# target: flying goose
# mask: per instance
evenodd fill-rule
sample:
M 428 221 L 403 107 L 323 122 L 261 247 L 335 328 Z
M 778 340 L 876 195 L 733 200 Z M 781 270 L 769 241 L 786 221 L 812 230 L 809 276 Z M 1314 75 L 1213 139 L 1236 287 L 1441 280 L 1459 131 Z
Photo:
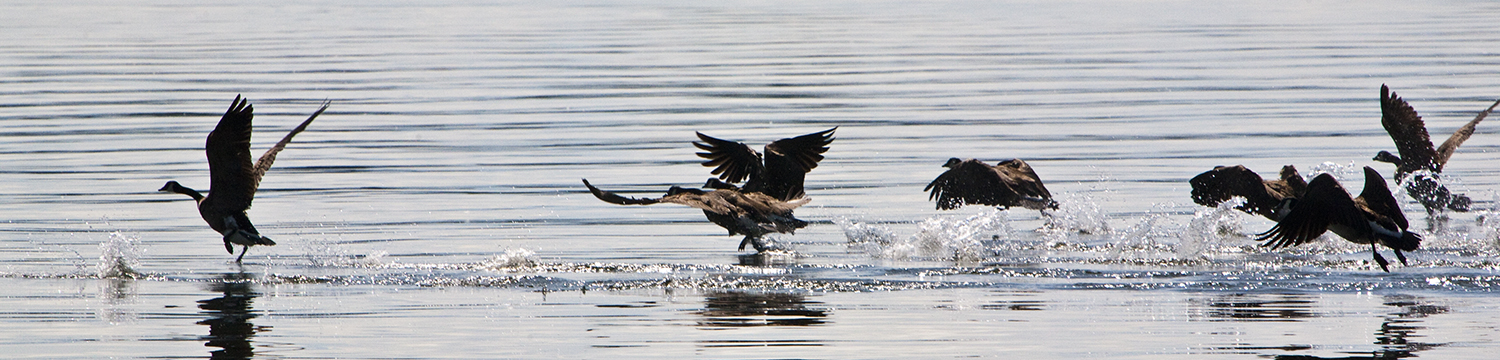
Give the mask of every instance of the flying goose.
M 283 150 L 293 137 L 304 130 L 315 118 L 326 110 L 331 103 L 326 102 L 315 112 L 267 151 L 254 163 L 250 163 L 250 143 L 252 127 L 253 108 L 246 99 L 237 96 L 214 130 L 207 136 L 206 149 L 211 179 L 209 195 L 205 196 L 174 181 L 168 181 L 159 191 L 184 194 L 193 198 L 197 203 L 200 214 L 213 230 L 222 234 L 226 250 L 233 255 L 232 244 L 238 244 L 244 247 L 236 261 L 241 262 L 249 247 L 257 245 L 274 246 L 275 242 L 259 233 L 248 218 L 245 212 L 250 206 L 262 177 L 271 166 L 279 152 Z
M 1456 149 L 1474 133 L 1476 127 L 1500 102 L 1496 102 L 1454 133 L 1438 147 L 1434 149 L 1424 122 L 1414 109 L 1395 93 L 1390 92 L 1387 86 L 1383 84 L 1381 90 L 1382 125 L 1396 144 L 1400 157 L 1385 151 L 1380 151 L 1373 160 L 1397 164 L 1397 169 L 1394 178 L 1399 185 L 1410 173 L 1426 170 L 1432 178 L 1419 176 L 1407 185 L 1408 194 L 1420 202 L 1431 213 L 1445 208 L 1461 212 L 1469 211 L 1471 199 L 1464 195 L 1454 194 L 1435 180 Z
M 805 196 L 803 185 L 805 174 L 817 167 L 833 138 L 835 127 L 823 131 L 775 141 L 765 146 L 763 155 L 742 143 L 711 137 L 700 132 L 696 133 L 701 141 L 692 143 L 698 148 L 705 151 L 696 154 L 708 160 L 701 164 L 706 167 L 715 167 L 712 174 L 729 183 L 745 182 L 742 191 L 762 193 L 783 201 L 788 201 Z
M 937 199 L 936 209 L 949 210 L 958 208 L 968 204 L 979 204 L 1005 208 L 1013 206 L 1021 206 L 1032 210 L 1058 209 L 1058 203 L 1054 201 L 1038 176 L 1027 163 L 1019 159 L 1006 160 L 993 167 L 977 159 L 961 160 L 957 158 L 950 158 L 942 167 L 950 168 L 927 185 L 924 191 L 930 191 L 929 200 Z
M 743 250 L 747 244 L 752 244 L 757 251 L 765 251 L 764 245 L 758 240 L 763 236 L 772 233 L 793 233 L 797 229 L 805 227 L 808 223 L 795 218 L 792 211 L 812 200 L 805 197 L 791 201 L 783 201 L 758 192 L 747 192 L 724 188 L 716 188 L 712 190 L 695 189 L 672 186 L 662 198 L 630 198 L 596 188 L 584 178 L 583 183 L 596 198 L 606 202 L 622 205 L 648 205 L 660 203 L 674 203 L 701 209 L 710 221 L 728 230 L 729 235 L 745 234 L 738 250 Z M 711 178 L 706 187 L 713 187 L 717 179 Z
M 1406 266 L 1406 259 L 1401 251 L 1415 251 L 1423 238 L 1407 230 L 1409 224 L 1381 175 L 1368 165 L 1364 169 L 1365 185 L 1360 197 L 1352 198 L 1333 176 L 1325 173 L 1317 176 L 1309 183 L 1305 194 L 1299 198 L 1290 198 L 1283 200 L 1290 211 L 1271 229 L 1258 235 L 1256 241 L 1267 241 L 1260 246 L 1269 247 L 1273 250 L 1307 243 L 1317 239 L 1325 232 L 1330 230 L 1352 243 L 1371 245 L 1374 260 L 1383 270 L 1388 272 L 1388 262 L 1380 255 L 1375 246 L 1379 244 L 1391 248 L 1402 264 Z
M 1217 166 L 1213 169 L 1200 174 L 1190 179 L 1192 200 L 1197 204 L 1213 207 L 1236 196 L 1245 198 L 1246 202 L 1235 208 L 1248 213 L 1261 215 L 1276 222 L 1285 213 L 1278 213 L 1279 206 L 1284 199 L 1300 197 L 1307 189 L 1308 184 L 1292 164 L 1282 167 L 1279 180 L 1264 180 L 1257 174 L 1242 165 L 1233 166 Z

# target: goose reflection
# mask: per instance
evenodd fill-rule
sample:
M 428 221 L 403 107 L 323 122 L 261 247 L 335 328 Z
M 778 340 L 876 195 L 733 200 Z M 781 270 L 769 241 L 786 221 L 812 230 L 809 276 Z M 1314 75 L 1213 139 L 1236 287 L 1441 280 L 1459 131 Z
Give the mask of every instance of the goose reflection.
M 1445 345 L 1440 343 L 1429 343 L 1412 341 L 1424 337 L 1416 332 L 1427 328 L 1420 325 L 1424 317 L 1449 312 L 1449 307 L 1424 303 L 1420 298 L 1403 295 L 1385 296 L 1384 305 L 1394 307 L 1398 310 L 1386 314 L 1379 330 L 1374 333 L 1375 337 L 1373 344 L 1381 347 L 1371 352 L 1341 357 L 1323 357 L 1307 355 L 1278 355 L 1274 359 L 1283 360 L 1326 360 L 1343 359 L 1354 360 L 1358 359 L 1369 360 L 1398 359 L 1419 357 L 1416 353 Z
M 269 331 L 270 326 L 256 326 L 249 321 L 259 316 L 257 311 L 253 310 L 251 305 L 255 297 L 259 295 L 254 289 L 253 284 L 250 280 L 254 276 L 244 273 L 226 273 L 210 284 L 210 290 L 220 292 L 223 296 L 198 301 L 198 306 L 206 318 L 196 324 L 210 326 L 209 334 L 200 338 L 206 341 L 206 346 L 220 348 L 210 352 L 210 359 L 248 359 L 254 356 L 254 349 L 249 339 L 259 332 Z
M 1202 306 L 1197 312 L 1211 321 L 1272 321 L 1289 322 L 1304 321 L 1302 319 L 1320 317 L 1313 310 L 1313 297 L 1309 295 L 1293 294 L 1278 295 L 1273 299 L 1263 299 L 1253 295 L 1241 294 L 1232 294 L 1215 297 L 1200 301 Z
M 826 323 L 827 311 L 808 307 L 808 305 L 818 305 L 823 303 L 808 300 L 804 294 L 781 293 L 758 293 L 735 291 L 712 293 L 705 297 L 705 307 L 697 313 L 704 318 L 698 322 L 699 327 L 716 328 L 733 328 L 771 326 L 807 326 L 822 325 Z

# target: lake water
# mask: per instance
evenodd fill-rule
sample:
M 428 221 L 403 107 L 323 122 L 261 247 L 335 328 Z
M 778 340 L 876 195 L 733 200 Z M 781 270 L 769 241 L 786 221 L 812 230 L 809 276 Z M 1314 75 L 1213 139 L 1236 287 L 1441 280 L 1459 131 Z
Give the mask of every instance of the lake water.
M 961 358 L 1492 358 L 1500 348 L 1500 209 L 1500 120 L 1485 121 L 1445 168 L 1445 180 L 1477 200 L 1475 211 L 1429 219 L 1418 204 L 1398 194 L 1424 246 L 1387 274 L 1370 262 L 1369 250 L 1332 237 L 1294 250 L 1266 251 L 1248 237 L 1273 226 L 1263 218 L 1192 204 L 1185 180 L 1216 165 L 1243 164 L 1266 175 L 1289 163 L 1309 174 L 1329 171 L 1358 189 L 1361 165 L 1392 173 L 1370 156 L 1395 147 L 1379 123 L 1379 86 L 1387 83 L 1423 114 L 1439 142 L 1500 95 L 1500 3 L 1486 1 L 1225 2 L 1150 1 L 755 2 L 347 2 L 214 5 L 197 2 L 20 1 L 0 12 L 0 315 L 0 353 L 9 358 Z M 754 145 L 837 126 L 836 141 L 806 183 L 812 202 L 796 212 L 812 226 L 771 239 L 787 250 L 764 257 L 734 250 L 739 240 L 682 206 L 620 207 L 590 197 L 579 179 L 633 196 L 655 196 L 671 185 L 696 186 L 709 177 L 691 145 L 695 131 Z M 184 196 L 155 192 L 168 179 L 207 189 L 203 140 L 237 93 L 256 107 L 254 151 L 257 155 L 328 99 L 333 106 L 294 141 L 267 175 L 249 216 L 279 246 L 254 248 L 239 266 Z M 975 206 L 938 212 L 922 190 L 949 157 L 1027 160 L 1062 204 L 1050 223 L 1036 211 Z

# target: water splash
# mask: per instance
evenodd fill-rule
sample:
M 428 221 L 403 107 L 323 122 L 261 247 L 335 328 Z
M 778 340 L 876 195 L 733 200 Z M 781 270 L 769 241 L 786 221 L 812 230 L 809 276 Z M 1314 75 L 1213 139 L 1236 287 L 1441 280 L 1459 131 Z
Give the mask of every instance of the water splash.
M 1305 179 L 1311 179 L 1319 174 L 1326 173 L 1332 175 L 1342 183 L 1351 180 L 1356 180 L 1362 183 L 1363 179 L 1363 166 L 1358 165 L 1353 162 L 1346 164 L 1340 164 L 1332 162 L 1324 162 L 1314 166 L 1305 174 Z
M 525 249 L 508 249 L 502 254 L 496 255 L 480 263 L 479 267 L 484 269 L 495 270 L 513 269 L 534 267 L 539 263 L 535 258 L 535 253 Z
M 888 227 L 862 223 L 844 219 L 834 220 L 844 231 L 851 244 L 878 258 L 891 259 L 939 259 L 969 262 L 982 260 L 988 252 L 982 241 L 988 240 L 1011 239 L 1014 231 L 1005 213 L 996 209 L 989 209 L 983 212 L 961 219 L 943 216 L 930 218 L 919 222 L 916 233 L 908 237 L 897 237 Z
M 1090 193 L 1062 193 L 1055 197 L 1059 204 L 1059 209 L 1049 211 L 1050 216 L 1045 216 L 1046 222 L 1042 230 L 1051 241 L 1060 241 L 1075 233 L 1088 234 L 1104 234 L 1110 231 L 1107 217 L 1098 200 Z
M 1227 245 L 1224 240 L 1228 237 L 1242 237 L 1243 227 L 1243 213 L 1234 208 L 1243 204 L 1247 200 L 1242 197 L 1236 197 L 1224 202 L 1213 208 L 1200 208 L 1196 210 L 1185 229 L 1177 234 L 1178 244 L 1175 252 L 1178 259 L 1202 259 L 1211 254 L 1228 252 L 1239 249 L 1238 246 Z
M 108 239 L 99 245 L 101 252 L 96 272 L 100 278 L 116 278 L 133 279 L 141 275 L 136 269 L 139 265 L 139 256 L 141 252 L 138 237 L 128 236 L 117 231 L 111 233 Z

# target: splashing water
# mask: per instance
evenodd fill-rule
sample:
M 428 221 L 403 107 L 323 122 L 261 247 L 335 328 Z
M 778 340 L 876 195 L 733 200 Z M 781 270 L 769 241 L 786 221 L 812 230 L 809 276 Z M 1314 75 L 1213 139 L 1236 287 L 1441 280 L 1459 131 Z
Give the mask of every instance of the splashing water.
M 1103 234 L 1110 231 L 1108 219 L 1100 205 L 1093 195 L 1085 193 L 1063 193 L 1056 197 L 1060 208 L 1051 211 L 1042 230 L 1050 240 L 1059 241 L 1075 233 L 1090 234 Z
M 534 266 L 538 264 L 535 258 L 535 253 L 525 249 L 507 249 L 504 254 L 500 254 L 487 259 L 480 264 L 482 268 L 493 270 L 512 269 Z
M 877 258 L 892 259 L 913 259 L 932 258 L 961 261 L 977 261 L 982 259 L 988 251 L 983 244 L 984 240 L 1011 238 L 1012 228 L 1004 212 L 996 209 L 991 209 L 962 219 L 947 217 L 933 217 L 918 223 L 918 231 L 910 237 L 899 238 L 886 226 L 872 225 L 840 218 L 835 221 L 844 231 L 851 243 Z
M 1242 233 L 1243 219 L 1239 210 L 1235 209 L 1247 200 L 1242 197 L 1235 197 L 1227 201 L 1220 203 L 1216 208 L 1197 209 L 1185 230 L 1177 234 L 1179 244 L 1176 250 L 1176 254 L 1179 259 L 1191 259 L 1204 258 L 1211 254 L 1227 252 L 1238 247 L 1225 244 L 1225 238 L 1231 236 L 1237 236 Z
M 139 256 L 141 251 L 139 247 L 139 238 L 132 236 L 128 236 L 118 232 L 112 232 L 107 240 L 99 245 L 101 252 L 97 269 L 98 276 L 102 278 L 120 278 L 133 279 L 140 275 L 135 269 L 139 264 Z

